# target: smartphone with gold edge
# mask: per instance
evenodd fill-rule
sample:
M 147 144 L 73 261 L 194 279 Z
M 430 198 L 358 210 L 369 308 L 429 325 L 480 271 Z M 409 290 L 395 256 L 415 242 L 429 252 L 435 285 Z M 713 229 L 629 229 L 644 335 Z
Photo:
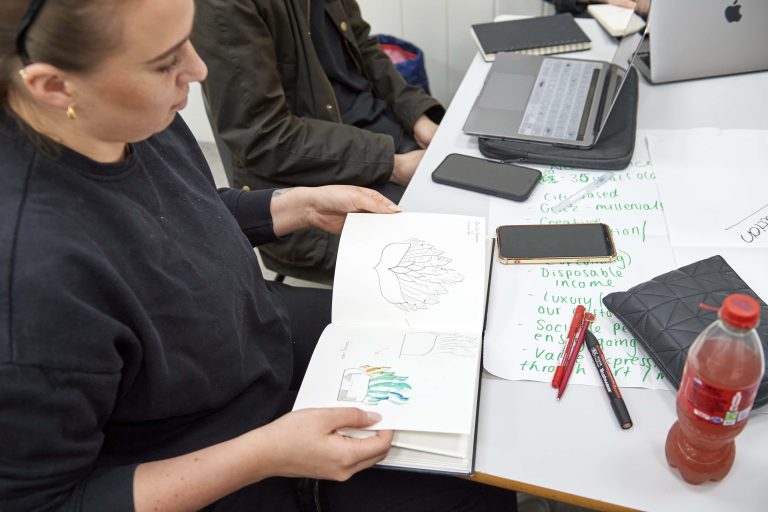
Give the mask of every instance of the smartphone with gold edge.
M 617 254 L 609 226 L 603 223 L 584 223 L 582 224 L 522 225 L 502 225 L 497 228 L 497 238 L 498 258 L 503 264 L 593 262 L 609 262 L 614 260 Z

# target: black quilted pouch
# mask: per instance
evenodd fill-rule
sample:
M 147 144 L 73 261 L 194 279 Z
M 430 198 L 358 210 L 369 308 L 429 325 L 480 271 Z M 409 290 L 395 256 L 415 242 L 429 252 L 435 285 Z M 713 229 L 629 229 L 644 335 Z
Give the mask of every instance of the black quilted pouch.
M 717 318 L 717 312 L 698 307 L 702 303 L 716 307 L 720 306 L 727 295 L 734 293 L 742 293 L 754 297 L 761 305 L 761 321 L 757 329 L 765 354 L 768 354 L 768 305 L 758 297 L 721 256 L 713 256 L 659 276 L 622 292 L 612 293 L 603 298 L 604 305 L 622 321 L 646 350 L 673 385 L 678 389 L 689 347 L 700 332 Z M 768 373 L 766 373 L 759 387 L 753 409 L 768 403 Z

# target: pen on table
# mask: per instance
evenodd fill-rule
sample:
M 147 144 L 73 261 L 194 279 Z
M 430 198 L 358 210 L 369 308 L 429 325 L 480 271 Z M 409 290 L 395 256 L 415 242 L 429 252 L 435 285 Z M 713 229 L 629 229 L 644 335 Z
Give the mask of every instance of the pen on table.
M 557 213 L 577 202 L 590 192 L 594 190 L 610 179 L 611 175 L 611 172 L 606 172 L 579 190 L 551 208 L 552 213 Z
M 585 313 L 573 348 L 567 364 L 564 371 L 557 395 L 557 401 L 561 398 L 564 393 L 566 387 L 570 376 L 575 365 L 585 337 L 586 332 L 588 331 L 589 325 L 591 323 L 595 320 L 594 314 L 589 313 Z
M 569 330 L 567 338 L 567 342 L 562 355 L 561 360 L 555 370 L 552 381 L 552 387 L 558 388 L 560 385 L 564 369 L 567 365 L 570 354 L 576 339 L 577 330 L 581 325 L 584 315 L 585 309 L 583 305 L 578 305 L 575 310 Z
M 612 373 L 606 361 L 603 353 L 597 340 L 593 334 L 588 331 L 586 335 L 585 343 L 600 376 L 603 386 L 607 393 L 611 406 L 621 428 L 628 429 L 632 427 L 633 423 Z

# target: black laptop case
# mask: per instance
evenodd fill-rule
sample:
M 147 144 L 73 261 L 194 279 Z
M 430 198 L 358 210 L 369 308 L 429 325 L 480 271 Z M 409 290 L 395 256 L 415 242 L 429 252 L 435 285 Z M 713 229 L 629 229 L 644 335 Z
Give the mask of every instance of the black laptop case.
M 595 145 L 588 149 L 570 148 L 541 143 L 485 137 L 478 137 L 480 153 L 489 158 L 507 162 L 562 165 L 579 168 L 609 170 L 621 170 L 627 167 L 633 154 L 636 135 L 637 105 L 638 99 L 638 74 L 632 66 L 628 76 L 610 113 L 605 126 Z

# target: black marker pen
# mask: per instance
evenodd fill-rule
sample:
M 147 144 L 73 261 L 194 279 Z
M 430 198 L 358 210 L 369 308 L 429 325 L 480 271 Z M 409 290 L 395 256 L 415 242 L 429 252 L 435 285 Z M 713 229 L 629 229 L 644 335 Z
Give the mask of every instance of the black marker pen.
M 633 424 L 630 416 L 614 378 L 613 374 L 608 366 L 603 353 L 595 337 L 591 331 L 587 330 L 585 341 L 588 350 L 593 360 L 604 387 L 608 395 L 612 409 L 622 429 L 627 429 L 631 428 Z

